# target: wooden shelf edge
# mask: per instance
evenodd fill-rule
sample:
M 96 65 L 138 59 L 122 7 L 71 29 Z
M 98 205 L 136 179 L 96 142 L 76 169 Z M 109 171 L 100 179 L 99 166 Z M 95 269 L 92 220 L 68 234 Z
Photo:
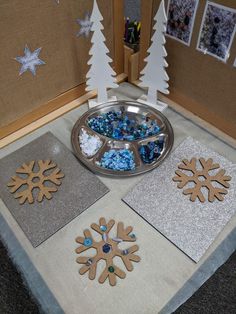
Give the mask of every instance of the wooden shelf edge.
M 24 124 L 15 131 L 12 131 L 12 125 L 6 126 L 4 131 L 5 135 L 1 133 L 2 138 L 0 140 L 0 149 L 10 144 L 24 136 L 32 132 L 46 124 L 54 120 L 68 112 L 80 106 L 86 102 L 90 99 L 96 97 L 97 93 L 94 91 L 83 94 L 78 98 L 78 94 L 84 89 L 84 85 L 81 89 L 81 85 L 68 91 L 57 97 L 45 105 L 38 109 L 38 112 L 33 112 L 22 118 L 22 121 L 17 121 L 18 125 Z M 127 80 L 127 76 L 124 72 L 116 77 L 118 84 Z M 46 113 L 44 109 L 48 109 Z M 79 88 L 79 90 L 75 89 Z M 16 130 L 16 124 L 15 127 Z

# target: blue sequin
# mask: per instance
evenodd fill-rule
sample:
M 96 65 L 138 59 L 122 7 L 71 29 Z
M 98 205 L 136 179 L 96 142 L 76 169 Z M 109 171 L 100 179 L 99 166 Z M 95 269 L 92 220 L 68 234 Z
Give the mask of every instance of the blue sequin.
M 119 150 L 112 149 L 109 151 L 105 152 L 101 159 L 101 160 L 98 164 L 102 167 L 108 169 L 119 171 L 125 171 L 134 170 L 135 168 L 134 156 L 133 152 L 127 149 L 123 149 Z
M 88 122 L 88 126 L 96 132 L 103 135 L 113 139 L 122 140 L 126 140 L 131 141 L 139 139 L 143 139 L 149 136 L 155 135 L 160 132 L 160 128 L 158 125 L 156 120 L 153 120 L 148 117 L 137 115 L 137 120 L 129 119 L 128 115 L 120 110 L 121 111 L 111 111 L 89 119 Z
M 151 163 L 159 157 L 163 149 L 164 145 L 164 140 L 161 138 L 155 141 L 149 142 L 145 145 L 142 145 L 139 149 L 139 153 L 143 162 L 146 163 L 150 164 Z

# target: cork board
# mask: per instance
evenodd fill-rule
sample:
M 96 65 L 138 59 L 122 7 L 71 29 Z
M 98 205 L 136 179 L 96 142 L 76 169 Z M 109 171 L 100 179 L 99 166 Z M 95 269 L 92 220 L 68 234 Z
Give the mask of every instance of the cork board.
M 69 0 L 65 1 L 47 0 L 40 1 L 36 0 L 30 0 L 24 1 L 24 6 L 20 0 L 15 0 L 11 1 L 3 0 L 0 5 L 0 32 L 1 42 L 0 61 L 2 74 L 0 78 L 0 129 L 22 118 L 26 115 L 36 110 L 49 101 L 67 91 L 84 84 L 87 70 L 88 52 L 90 48 L 90 37 L 87 38 L 83 36 L 77 37 L 80 27 L 76 20 L 85 18 L 86 13 L 91 13 L 93 2 L 92 0 Z M 114 7 L 117 0 L 97 0 L 98 4 L 104 19 L 103 23 L 106 42 L 115 66 L 117 53 L 115 53 L 116 44 L 114 38 Z M 20 75 L 21 64 L 14 59 L 18 56 L 24 56 L 24 49 L 27 44 L 32 53 L 38 48 L 42 48 L 38 57 L 46 64 L 36 66 L 36 73 L 35 77 L 29 70 Z
M 169 98 L 221 130 L 232 137 L 236 139 L 236 91 L 235 87 L 236 77 L 236 70 L 233 65 L 236 54 L 236 40 L 234 37 L 230 52 L 230 56 L 226 63 L 220 61 L 209 55 L 205 55 L 196 49 L 203 15 L 205 7 L 207 1 L 201 0 L 198 6 L 190 46 L 185 45 L 171 38 L 166 37 L 167 42 L 166 47 L 168 54 L 167 61 L 169 65 L 167 71 L 170 78 L 170 93 Z M 140 71 L 144 65 L 143 59 L 146 55 L 147 47 L 149 46 L 152 33 L 152 18 L 155 14 L 160 4 L 160 0 L 142 0 L 142 26 L 140 60 Z M 236 2 L 233 0 L 218 0 L 213 2 L 235 9 L 236 9 Z

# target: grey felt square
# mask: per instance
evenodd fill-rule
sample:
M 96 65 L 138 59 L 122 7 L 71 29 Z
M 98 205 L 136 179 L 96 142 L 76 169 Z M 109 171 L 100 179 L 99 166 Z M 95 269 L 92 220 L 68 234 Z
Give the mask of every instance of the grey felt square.
M 189 137 L 166 159 L 162 165 L 146 176 L 122 199 L 140 215 L 184 252 L 192 259 L 197 263 L 220 232 L 230 219 L 236 212 L 236 165 L 232 163 L 225 158 L 201 144 Z M 212 158 L 214 162 L 219 163 L 221 167 L 226 170 L 226 174 L 231 176 L 230 186 L 223 202 L 216 200 L 211 203 L 207 201 L 202 204 L 198 199 L 194 202 L 190 201 L 188 196 L 182 194 L 183 190 L 177 188 L 177 183 L 172 181 L 178 166 L 184 158 L 189 160 L 194 157 L 198 158 L 202 157 L 206 159 Z
M 0 196 L 34 247 L 36 247 L 86 209 L 109 191 L 107 187 L 93 174 L 83 166 L 79 162 L 71 152 L 54 136 L 49 132 L 16 151 L 0 160 Z M 36 201 L 32 204 L 26 203 L 20 205 L 18 200 L 11 194 L 7 185 L 11 177 L 15 175 L 15 170 L 20 167 L 23 163 L 28 163 L 33 160 L 47 160 L 49 159 L 53 160 L 65 175 L 60 186 L 58 187 L 58 191 L 52 194 L 52 200 L 45 199 L 40 203 Z

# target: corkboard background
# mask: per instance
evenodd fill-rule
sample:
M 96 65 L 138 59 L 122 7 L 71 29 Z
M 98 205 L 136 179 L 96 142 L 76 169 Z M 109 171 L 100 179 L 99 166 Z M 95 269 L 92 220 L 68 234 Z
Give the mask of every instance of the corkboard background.
M 232 66 L 236 55 L 236 39 L 235 37 L 230 52 L 230 58 L 224 63 L 211 56 L 202 53 L 196 50 L 197 42 L 205 6 L 207 1 L 200 0 L 197 11 L 195 20 L 191 42 L 189 47 L 173 39 L 166 37 L 167 42 L 166 47 L 168 54 L 167 61 L 169 65 L 167 71 L 170 78 L 170 93 L 169 98 L 228 134 L 236 139 L 236 68 Z M 142 0 L 142 20 L 141 57 L 141 63 L 140 70 L 144 65 L 143 59 L 146 55 L 147 46 L 150 44 L 150 39 L 152 32 L 152 23 L 147 20 L 154 16 L 160 4 L 160 0 Z M 236 0 L 218 0 L 213 2 L 232 8 L 236 9 Z M 166 8 L 168 2 L 166 1 Z
M 1 70 L 0 83 L 0 128 L 22 117 L 26 114 L 38 108 L 43 104 L 70 89 L 85 82 L 85 76 L 87 71 L 88 51 L 90 47 L 90 40 L 82 36 L 77 38 L 76 35 L 80 28 L 76 21 L 79 18 L 84 19 L 85 13 L 92 10 L 93 0 L 61 0 L 58 5 L 55 0 L 27 0 L 23 1 L 19 0 L 2 0 L 0 3 L 0 36 L 1 40 L 0 59 Z M 21 64 L 14 60 L 15 56 L 24 56 L 24 48 L 26 43 L 32 52 L 41 46 L 42 48 L 39 58 L 46 62 L 46 65 L 37 66 L 36 75 L 35 77 L 28 71 L 19 76 L 19 72 Z M 108 0 L 97 0 L 98 4 L 104 17 L 104 33 L 107 39 L 106 43 L 110 51 L 112 59 L 114 55 L 113 34 L 113 10 L 112 1 Z

